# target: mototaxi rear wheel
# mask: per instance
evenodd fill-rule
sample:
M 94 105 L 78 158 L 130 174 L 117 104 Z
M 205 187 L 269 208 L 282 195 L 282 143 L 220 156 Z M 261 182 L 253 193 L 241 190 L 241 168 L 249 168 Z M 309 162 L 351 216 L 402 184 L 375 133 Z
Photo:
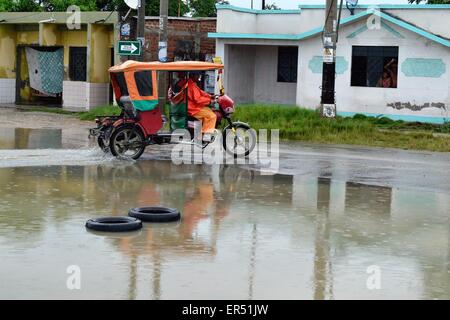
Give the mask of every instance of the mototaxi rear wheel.
M 140 129 L 133 125 L 123 125 L 114 130 L 111 136 L 109 146 L 111 152 L 114 156 L 123 158 L 127 158 L 137 160 L 143 153 L 145 149 L 145 140 L 143 135 Z
M 110 149 L 106 140 L 102 137 L 98 137 L 97 141 L 98 143 L 98 145 L 102 151 L 106 153 L 110 151 Z

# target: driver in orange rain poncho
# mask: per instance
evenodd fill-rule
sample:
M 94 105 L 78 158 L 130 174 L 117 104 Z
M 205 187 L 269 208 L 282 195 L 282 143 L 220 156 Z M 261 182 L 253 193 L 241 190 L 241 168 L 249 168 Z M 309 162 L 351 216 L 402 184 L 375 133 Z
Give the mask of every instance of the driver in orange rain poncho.
M 191 72 L 188 80 L 182 79 L 177 83 L 177 87 L 181 90 L 187 87 L 188 91 L 188 114 L 196 118 L 202 122 L 202 132 L 204 141 L 211 141 L 212 137 L 215 133 L 215 127 L 217 118 L 214 112 L 208 107 L 212 102 L 213 96 L 200 89 L 197 84 L 200 73 L 198 72 Z M 169 98 L 173 97 L 173 93 L 169 89 Z

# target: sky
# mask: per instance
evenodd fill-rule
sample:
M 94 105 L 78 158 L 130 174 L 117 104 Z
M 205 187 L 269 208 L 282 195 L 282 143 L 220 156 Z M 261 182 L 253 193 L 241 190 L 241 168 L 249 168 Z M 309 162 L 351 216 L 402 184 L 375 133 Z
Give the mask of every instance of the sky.
M 266 0 L 266 4 L 270 4 L 274 3 L 282 9 L 297 9 L 299 4 L 325 4 L 326 0 Z M 359 4 L 408 4 L 408 0 L 359 0 Z M 230 4 L 240 7 L 250 8 L 252 0 L 228 0 Z M 253 0 L 254 9 L 261 9 L 261 0 Z

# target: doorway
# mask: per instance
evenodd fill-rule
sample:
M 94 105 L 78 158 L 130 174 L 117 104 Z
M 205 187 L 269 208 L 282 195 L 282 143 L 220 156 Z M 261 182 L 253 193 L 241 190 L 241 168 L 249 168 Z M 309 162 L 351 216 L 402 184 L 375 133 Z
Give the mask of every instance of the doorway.
M 61 107 L 62 103 L 62 85 L 64 74 L 64 52 L 62 46 L 51 46 L 47 47 L 28 45 L 18 45 L 16 53 L 16 104 L 43 105 L 53 107 Z

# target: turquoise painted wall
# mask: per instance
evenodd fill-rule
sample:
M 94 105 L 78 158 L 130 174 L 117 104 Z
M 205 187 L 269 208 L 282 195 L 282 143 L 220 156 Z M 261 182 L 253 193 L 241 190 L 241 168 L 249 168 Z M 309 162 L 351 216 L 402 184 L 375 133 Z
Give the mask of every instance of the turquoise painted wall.
M 322 73 L 323 63 L 323 57 L 321 56 L 315 56 L 309 61 L 308 65 L 309 69 L 314 73 L 318 74 Z M 342 74 L 346 71 L 348 70 L 348 63 L 343 56 L 337 56 L 336 59 L 336 73 L 338 74 Z
M 442 59 L 437 59 L 415 58 L 408 58 L 403 61 L 401 66 L 401 70 L 403 74 L 407 77 L 423 77 L 440 78 L 446 71 L 446 66 Z

